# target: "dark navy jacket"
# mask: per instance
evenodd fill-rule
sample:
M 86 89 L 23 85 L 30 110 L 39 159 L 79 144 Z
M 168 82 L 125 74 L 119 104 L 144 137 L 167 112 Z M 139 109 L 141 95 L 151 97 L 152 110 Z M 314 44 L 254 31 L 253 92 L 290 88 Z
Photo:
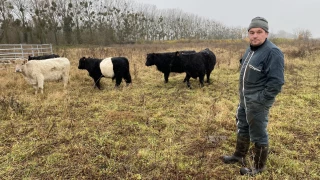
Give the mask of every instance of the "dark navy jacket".
M 273 103 L 277 94 L 281 91 L 282 86 L 284 83 L 284 56 L 280 49 L 270 41 L 267 38 L 264 43 L 256 49 L 248 48 L 242 57 L 239 84 L 240 101 L 240 105 L 245 107 L 248 102 L 261 104 L 270 108 Z

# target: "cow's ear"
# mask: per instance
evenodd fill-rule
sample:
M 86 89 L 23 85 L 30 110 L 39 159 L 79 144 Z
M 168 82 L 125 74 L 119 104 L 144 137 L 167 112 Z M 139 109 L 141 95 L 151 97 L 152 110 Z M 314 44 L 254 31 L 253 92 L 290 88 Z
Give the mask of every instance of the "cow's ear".
M 180 55 L 180 52 L 178 51 L 176 51 L 175 55 L 178 56 Z

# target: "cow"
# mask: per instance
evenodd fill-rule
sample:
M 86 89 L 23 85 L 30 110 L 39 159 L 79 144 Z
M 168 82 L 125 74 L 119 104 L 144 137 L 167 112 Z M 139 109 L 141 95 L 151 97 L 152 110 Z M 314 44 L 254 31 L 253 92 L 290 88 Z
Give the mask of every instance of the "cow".
M 28 60 L 44 60 L 48 59 L 57 58 L 61 56 L 55 54 L 51 54 L 49 55 L 35 56 L 28 56 Z
M 123 78 L 124 79 L 127 85 L 127 86 L 131 84 L 132 81 L 129 68 L 129 62 L 127 58 L 125 57 L 110 57 L 103 59 L 82 57 L 81 59 L 80 57 L 78 69 L 86 69 L 88 72 L 90 77 L 92 77 L 94 81 L 94 87 L 96 87 L 101 90 L 100 81 L 102 77 L 112 78 L 112 80 L 116 79 L 115 87 L 117 88 L 121 83 Z
M 168 83 L 168 80 L 170 72 L 182 73 L 185 72 L 183 67 L 181 63 L 179 58 L 176 58 L 176 52 L 167 52 L 165 53 L 151 53 L 147 54 L 146 62 L 145 64 L 146 66 L 150 66 L 155 65 L 159 71 L 163 73 L 164 75 L 164 79 L 165 83 Z M 195 53 L 195 51 L 178 51 L 181 53 L 186 54 L 191 53 Z M 184 81 L 184 83 L 186 79 L 185 77 Z
M 216 63 L 216 57 L 212 51 L 207 48 L 206 49 L 196 53 L 189 53 L 185 54 L 178 51 L 176 53 L 176 58 L 180 59 L 181 62 L 184 69 L 186 73 L 186 77 L 185 80 L 187 83 L 187 87 L 191 88 L 191 85 L 189 81 L 191 77 L 195 79 L 199 77 L 200 87 L 204 87 L 204 76 L 207 75 L 207 83 L 210 83 L 210 75 L 213 70 Z
M 203 59 L 205 66 L 207 81 L 205 82 L 210 83 L 210 75 L 211 73 L 214 69 L 216 62 L 216 57 L 214 53 L 208 48 L 205 49 L 199 52 L 203 54 L 204 59 Z
M 40 90 L 43 95 L 43 91 L 44 81 L 51 81 L 62 80 L 64 85 L 65 89 L 67 85 L 69 80 L 70 65 L 70 61 L 66 58 L 63 57 L 59 58 L 48 59 L 45 61 L 32 61 L 24 60 L 22 64 L 17 64 L 15 68 L 15 72 L 20 72 L 24 76 L 25 80 L 35 88 L 35 94 L 39 93 L 38 92 L 38 88 Z

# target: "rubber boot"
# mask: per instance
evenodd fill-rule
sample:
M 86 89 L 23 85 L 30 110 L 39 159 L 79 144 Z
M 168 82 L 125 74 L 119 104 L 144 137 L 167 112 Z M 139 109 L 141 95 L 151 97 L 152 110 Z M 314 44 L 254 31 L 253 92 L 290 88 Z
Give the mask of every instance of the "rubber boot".
M 250 169 L 251 168 L 242 167 L 240 170 L 241 175 L 247 175 L 254 176 L 257 174 L 262 172 L 266 170 L 266 164 L 268 153 L 268 144 L 266 145 L 258 145 L 256 142 L 254 150 L 254 167 Z
M 229 164 L 237 163 L 238 162 L 244 165 L 246 164 L 245 159 L 245 157 L 248 151 L 250 144 L 250 138 L 239 136 L 241 135 L 237 135 L 237 138 L 236 149 L 233 155 L 231 156 L 223 156 L 222 159 L 224 163 Z

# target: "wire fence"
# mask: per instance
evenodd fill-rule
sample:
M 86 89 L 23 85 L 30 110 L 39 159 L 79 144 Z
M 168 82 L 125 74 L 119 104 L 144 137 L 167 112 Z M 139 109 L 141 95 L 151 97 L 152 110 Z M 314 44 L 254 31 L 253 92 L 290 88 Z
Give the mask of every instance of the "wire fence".
M 28 56 L 40 56 L 49 54 L 53 54 L 52 48 L 52 44 L 0 44 L 0 64 L 2 60 L 3 61 L 14 60 L 24 59 L 28 59 Z

